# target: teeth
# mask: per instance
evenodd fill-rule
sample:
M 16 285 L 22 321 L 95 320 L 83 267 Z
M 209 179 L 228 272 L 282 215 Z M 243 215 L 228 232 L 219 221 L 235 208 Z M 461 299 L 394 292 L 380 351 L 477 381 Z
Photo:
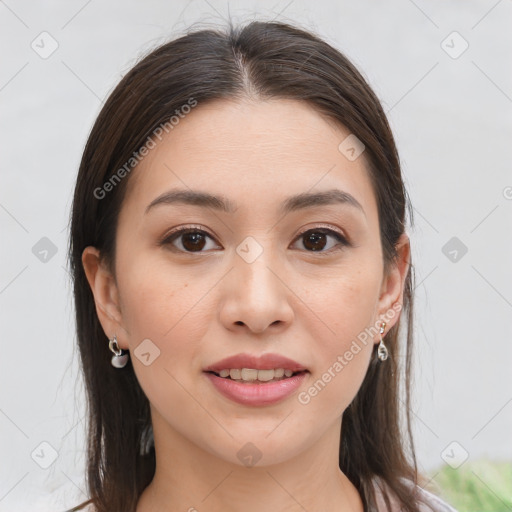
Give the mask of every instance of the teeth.
M 241 379 L 245 381 L 251 381 L 258 380 L 259 372 L 259 371 L 255 369 L 251 369 L 243 368 L 241 371 Z
M 240 380 L 241 378 L 241 370 L 237 369 L 233 369 L 235 370 L 230 370 L 230 377 L 233 379 Z
M 243 368 L 244 369 L 224 369 L 219 372 L 220 377 L 226 378 L 229 376 L 233 380 L 243 381 L 248 382 L 258 380 L 258 381 L 267 382 L 276 379 L 280 379 L 284 377 L 290 377 L 293 375 L 293 371 L 286 369 L 278 368 L 280 369 L 273 369 L 263 370 Z

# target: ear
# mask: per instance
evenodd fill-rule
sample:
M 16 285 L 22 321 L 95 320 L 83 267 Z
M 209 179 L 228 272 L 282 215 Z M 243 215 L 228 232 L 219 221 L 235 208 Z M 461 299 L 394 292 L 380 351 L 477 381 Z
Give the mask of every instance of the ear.
M 100 322 L 107 337 L 111 339 L 116 333 L 118 342 L 120 348 L 127 349 L 127 332 L 124 327 L 122 313 L 119 302 L 119 297 L 117 285 L 114 277 L 105 264 L 98 249 L 89 245 L 84 250 L 82 254 L 82 262 L 86 276 L 93 294 L 97 313 Z
M 400 237 L 396 245 L 397 256 L 397 260 L 392 263 L 388 271 L 384 276 L 381 289 L 378 305 L 378 320 L 380 319 L 386 323 L 384 335 L 398 322 L 403 303 L 405 281 L 410 265 L 410 244 L 409 237 L 404 233 Z M 376 342 L 380 341 L 380 337 Z

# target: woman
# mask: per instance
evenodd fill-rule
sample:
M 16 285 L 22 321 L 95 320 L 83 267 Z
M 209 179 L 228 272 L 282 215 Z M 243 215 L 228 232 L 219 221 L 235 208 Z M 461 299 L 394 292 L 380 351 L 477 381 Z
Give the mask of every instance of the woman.
M 79 346 L 89 405 L 87 483 L 91 499 L 74 509 L 107 512 L 254 510 L 442 511 L 454 509 L 422 488 L 426 480 L 417 473 L 409 416 L 409 393 L 413 304 L 409 240 L 405 232 L 405 215 L 409 205 L 394 140 L 381 105 L 365 80 L 345 56 L 315 35 L 283 23 L 254 22 L 244 27 L 191 32 L 154 50 L 129 71 L 108 98 L 92 130 L 82 158 L 73 203 L 70 249 Z M 407 436 L 399 430 L 401 412 L 406 416 Z

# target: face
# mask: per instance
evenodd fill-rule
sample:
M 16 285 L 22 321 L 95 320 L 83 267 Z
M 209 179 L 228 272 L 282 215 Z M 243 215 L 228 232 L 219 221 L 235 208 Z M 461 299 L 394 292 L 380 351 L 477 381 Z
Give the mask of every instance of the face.
M 115 332 L 121 348 L 129 349 L 135 373 L 151 404 L 154 427 L 185 440 L 222 459 L 241 465 L 240 449 L 251 441 L 262 457 L 259 464 L 279 463 L 314 445 L 329 429 L 340 426 L 342 413 L 354 398 L 365 376 L 374 344 L 381 339 L 374 331 L 363 344 L 361 334 L 384 318 L 389 329 L 399 317 L 383 318 L 401 296 L 406 267 L 384 272 L 377 206 L 363 154 L 352 162 L 337 147 L 351 132 L 326 120 L 305 103 L 283 99 L 268 101 L 216 102 L 198 106 L 156 146 L 132 172 L 120 214 L 116 239 L 115 280 L 102 265 L 95 265 L 97 253 L 90 247 L 84 253 L 84 263 L 105 333 L 111 338 Z M 205 369 L 221 359 L 242 353 L 258 357 L 270 353 L 283 355 L 308 370 L 296 379 L 293 391 L 275 402 L 249 402 L 243 393 L 232 399 L 220 392 Z M 164 195 L 172 191 L 199 192 L 223 198 L 233 208 L 227 212 L 211 201 L 207 206 L 174 201 Z M 323 193 L 333 191 L 326 201 L 289 201 L 292 196 Z

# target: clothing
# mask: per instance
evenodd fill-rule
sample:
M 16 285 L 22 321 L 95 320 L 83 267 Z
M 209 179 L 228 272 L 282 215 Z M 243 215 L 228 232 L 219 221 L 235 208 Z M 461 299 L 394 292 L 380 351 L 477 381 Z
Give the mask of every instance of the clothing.
M 415 488 L 416 495 L 421 512 L 457 512 L 457 510 L 437 496 L 410 481 L 411 480 L 402 479 L 407 485 L 411 489 Z M 377 477 L 374 480 L 374 485 L 376 497 L 378 512 L 387 512 L 386 504 L 382 492 L 381 488 L 388 488 L 383 484 L 382 480 Z M 388 495 L 391 506 L 391 512 L 400 512 L 401 508 L 397 499 L 393 497 L 392 493 L 388 491 Z

